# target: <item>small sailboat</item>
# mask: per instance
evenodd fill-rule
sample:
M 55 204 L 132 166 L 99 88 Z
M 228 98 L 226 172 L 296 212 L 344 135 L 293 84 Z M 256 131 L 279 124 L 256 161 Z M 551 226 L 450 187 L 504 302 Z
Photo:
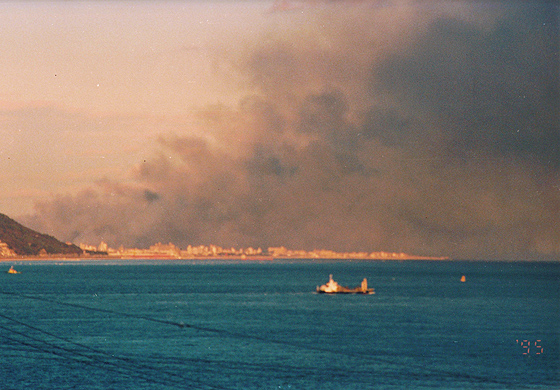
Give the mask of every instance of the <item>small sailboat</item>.
M 6 271 L 6 273 L 11 274 L 19 274 L 20 272 L 16 270 L 15 270 L 13 266 L 12 265 L 8 271 Z

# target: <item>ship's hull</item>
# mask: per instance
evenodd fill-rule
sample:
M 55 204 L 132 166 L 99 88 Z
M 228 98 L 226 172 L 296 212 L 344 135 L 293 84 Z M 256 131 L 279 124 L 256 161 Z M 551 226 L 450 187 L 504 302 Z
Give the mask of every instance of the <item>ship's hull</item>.
M 365 291 L 360 288 L 352 289 L 340 289 L 336 291 L 325 291 L 318 287 L 317 289 L 317 293 L 326 294 L 375 294 L 374 289 L 368 289 Z

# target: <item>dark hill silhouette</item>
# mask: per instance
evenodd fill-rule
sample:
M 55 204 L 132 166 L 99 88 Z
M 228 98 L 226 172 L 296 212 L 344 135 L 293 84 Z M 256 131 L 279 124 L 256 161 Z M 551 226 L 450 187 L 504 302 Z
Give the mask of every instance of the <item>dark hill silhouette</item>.
M 17 255 L 32 256 L 46 254 L 54 254 L 77 255 L 82 254 L 83 251 L 76 245 L 64 243 L 49 235 L 39 233 L 22 225 L 5 215 L 0 213 L 0 241 L 6 243 L 10 249 L 14 251 Z

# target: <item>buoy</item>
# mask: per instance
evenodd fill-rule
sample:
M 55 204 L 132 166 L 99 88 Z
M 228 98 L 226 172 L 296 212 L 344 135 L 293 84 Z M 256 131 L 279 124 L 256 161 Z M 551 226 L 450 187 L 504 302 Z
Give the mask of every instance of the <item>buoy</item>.
M 466 282 L 466 279 L 465 275 L 463 275 L 460 280 L 462 282 Z

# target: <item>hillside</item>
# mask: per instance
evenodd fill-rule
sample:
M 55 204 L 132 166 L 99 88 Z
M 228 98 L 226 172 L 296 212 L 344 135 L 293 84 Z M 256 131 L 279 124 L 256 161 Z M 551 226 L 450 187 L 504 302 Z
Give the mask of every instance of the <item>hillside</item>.
M 48 235 L 39 233 L 22 225 L 5 215 L 0 213 L 0 241 L 6 243 L 10 249 L 18 255 L 29 256 L 33 256 L 43 254 L 52 254 L 79 255 L 83 251 L 77 246 L 72 244 L 70 245 L 59 241 L 53 237 Z

